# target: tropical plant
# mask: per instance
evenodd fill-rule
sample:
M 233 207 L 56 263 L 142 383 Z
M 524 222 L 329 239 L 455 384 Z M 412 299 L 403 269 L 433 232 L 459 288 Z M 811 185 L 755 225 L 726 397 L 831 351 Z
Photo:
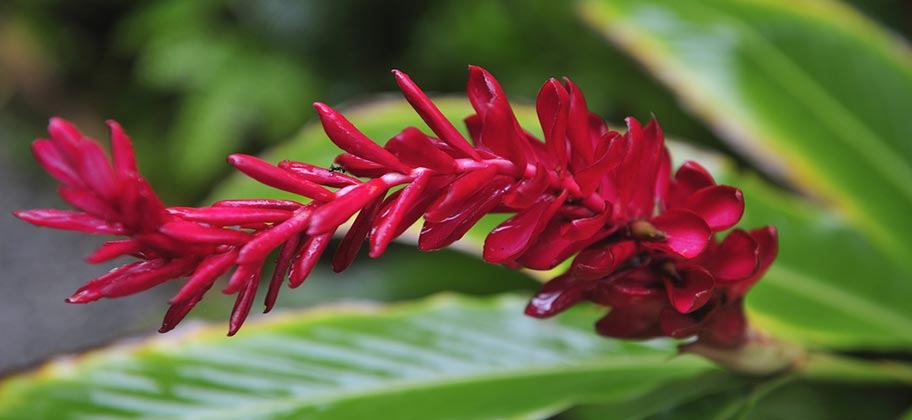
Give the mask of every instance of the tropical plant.
M 248 324 L 236 338 L 218 337 L 213 328 L 95 352 L 75 361 L 57 361 L 37 373 L 11 377 L 0 387 L 0 418 L 377 418 L 580 418 L 895 418 L 908 409 L 912 367 L 907 362 L 912 341 L 911 225 L 908 221 L 912 126 L 901 114 L 912 99 L 912 57 L 904 44 L 840 3 L 815 1 L 704 0 L 691 2 L 581 0 L 578 16 L 636 59 L 767 177 L 737 168 L 730 158 L 670 142 L 666 153 L 657 123 L 641 127 L 631 118 L 623 135 L 589 117 L 579 89 L 570 82 L 546 82 L 535 107 L 507 103 L 496 81 L 479 67 L 470 70 L 469 102 L 447 97 L 431 101 L 401 72 L 395 77 L 418 116 L 402 101 L 380 101 L 340 113 L 319 103 L 320 122 L 262 156 L 232 155 L 228 161 L 246 175 L 226 179 L 203 208 L 164 207 L 138 173 L 127 138 L 112 122 L 112 159 L 63 120 L 52 120 L 49 139 L 35 142 L 35 155 L 62 184 L 61 194 L 78 212 L 26 211 L 17 215 L 39 225 L 129 236 L 106 244 L 89 258 L 93 263 L 131 254 L 141 259 L 92 282 L 69 299 L 77 303 L 136 292 L 176 277 L 191 277 L 172 300 L 162 330 L 171 330 L 223 273 L 236 266 L 225 290 L 239 294 L 228 326 L 236 334 L 256 296 L 262 268 L 271 250 L 281 247 L 264 297 L 267 311 L 279 303 L 276 293 L 287 272 L 294 287 L 302 283 L 336 230 L 346 232 L 331 263 L 337 271 L 348 267 L 367 238 L 371 256 L 379 256 L 395 237 L 416 239 L 422 250 L 453 244 L 488 261 L 517 268 L 547 281 L 526 309 L 531 316 L 548 316 L 589 300 L 544 322 L 521 316 L 524 300 L 512 294 L 490 297 L 438 296 L 419 302 L 382 306 L 360 304 L 277 316 Z M 467 116 L 465 131 L 442 116 Z M 738 226 L 773 225 L 776 229 L 728 230 Z M 423 215 L 421 234 L 405 229 Z M 433 137 L 413 128 L 422 120 L 432 129 Z M 347 153 L 338 156 L 322 132 Z M 425 284 L 447 267 L 432 267 Z M 370 140 L 390 140 L 383 148 Z

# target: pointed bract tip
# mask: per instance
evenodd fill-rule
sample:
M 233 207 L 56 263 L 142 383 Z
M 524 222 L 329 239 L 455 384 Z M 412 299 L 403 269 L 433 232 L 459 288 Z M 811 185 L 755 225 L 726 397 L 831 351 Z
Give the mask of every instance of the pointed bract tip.
M 50 118 L 48 124 L 49 127 L 60 127 L 64 126 L 69 125 L 68 121 L 60 117 L 55 116 Z
M 624 119 L 624 120 L 629 129 L 632 125 L 638 128 L 642 127 L 641 123 L 635 117 L 629 116 Z
M 82 136 L 79 130 L 70 122 L 60 117 L 53 117 L 49 120 L 48 131 L 52 138 L 69 142 L 78 142 Z
M 566 100 L 567 92 L 564 86 L 557 79 L 552 77 L 544 83 L 539 91 L 538 98 L 541 100 L 547 99 L 559 101 L 558 103 Z M 547 96 L 549 95 L 556 95 L 554 96 Z
M 235 153 L 237 154 L 231 154 L 226 157 L 226 161 L 231 165 L 237 167 L 242 166 L 249 161 L 253 159 L 259 159 L 255 157 L 250 155 Z
M 65 299 L 65 303 L 76 304 L 82 304 L 89 303 L 98 299 L 100 296 L 85 290 L 81 291 L 78 291 L 71 296 Z
M 547 318 L 548 316 L 546 312 L 542 311 L 539 307 L 535 305 L 530 301 L 524 309 L 524 314 L 531 317 L 538 318 Z
M 230 325 L 229 328 L 229 330 L 227 334 L 228 337 L 231 337 L 237 334 L 240 329 L 241 325 Z
M 413 84 L 413 83 L 408 75 L 400 70 L 396 69 L 392 69 L 391 71 L 394 75 L 398 84 L 402 85 L 403 83 L 406 84 Z
M 481 76 L 486 78 L 491 77 L 490 73 L 484 68 L 480 66 L 473 65 L 469 65 L 468 67 L 470 75 L 470 78 L 474 76 L 474 77 Z

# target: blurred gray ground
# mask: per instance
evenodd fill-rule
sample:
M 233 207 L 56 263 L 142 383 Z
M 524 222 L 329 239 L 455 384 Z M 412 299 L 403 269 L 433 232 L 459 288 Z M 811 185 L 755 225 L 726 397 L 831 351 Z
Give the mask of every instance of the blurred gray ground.
M 0 374 L 29 367 L 55 354 L 75 352 L 99 345 L 125 335 L 147 333 L 155 330 L 155 323 L 171 290 L 157 289 L 148 293 L 115 300 L 104 300 L 87 305 L 69 305 L 63 300 L 85 282 L 109 270 L 112 264 L 88 265 L 83 260 L 104 238 L 31 226 L 11 216 L 12 210 L 35 208 L 66 208 L 54 193 L 47 176 L 34 170 L 31 162 L 14 161 L 5 147 L 0 147 L 0 280 Z

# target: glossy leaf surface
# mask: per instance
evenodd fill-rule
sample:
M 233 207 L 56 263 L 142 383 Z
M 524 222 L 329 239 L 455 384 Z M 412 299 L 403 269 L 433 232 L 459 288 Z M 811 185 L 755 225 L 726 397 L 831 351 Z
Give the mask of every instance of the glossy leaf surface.
M 387 307 L 351 306 L 276 317 L 259 325 L 249 325 L 236 337 L 224 338 L 222 327 L 204 328 L 187 336 L 164 336 L 130 346 L 116 347 L 77 358 L 59 360 L 30 375 L 14 377 L 0 383 L 0 418 L 108 419 L 127 418 L 210 419 L 374 418 L 380 412 L 384 418 L 450 419 L 455 418 L 508 418 L 563 409 L 574 403 L 608 401 L 647 391 L 663 383 L 713 369 L 709 363 L 693 356 L 676 356 L 675 342 L 666 340 L 636 343 L 605 339 L 591 333 L 592 308 L 581 308 L 553 321 L 544 322 L 523 316 L 524 300 L 512 297 L 476 299 L 449 297 L 438 297 L 422 303 Z

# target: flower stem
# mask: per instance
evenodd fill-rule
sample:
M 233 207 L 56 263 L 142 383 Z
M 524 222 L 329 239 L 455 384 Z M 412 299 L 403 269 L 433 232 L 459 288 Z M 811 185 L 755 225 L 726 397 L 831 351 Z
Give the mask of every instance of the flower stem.
M 912 385 L 912 368 L 909 364 L 894 360 L 878 360 L 862 359 L 824 352 L 808 352 L 802 364 L 798 368 L 798 373 L 802 376 L 809 379 L 837 382 L 886 383 Z
M 795 344 L 781 341 L 753 329 L 748 332 L 748 340 L 744 345 L 736 349 L 718 349 L 697 342 L 683 346 L 681 350 L 701 355 L 725 367 L 737 372 L 760 376 L 782 373 L 807 379 L 818 381 L 848 383 L 865 383 L 912 384 L 912 365 L 894 360 L 875 360 L 852 357 L 821 351 L 809 351 Z
M 740 347 L 729 349 L 713 347 L 702 343 L 698 341 L 681 347 L 682 351 L 698 354 L 734 371 L 751 375 L 763 376 L 802 368 L 806 363 L 808 356 L 806 350 L 796 345 L 778 340 L 751 327 L 747 333 L 746 342 Z

